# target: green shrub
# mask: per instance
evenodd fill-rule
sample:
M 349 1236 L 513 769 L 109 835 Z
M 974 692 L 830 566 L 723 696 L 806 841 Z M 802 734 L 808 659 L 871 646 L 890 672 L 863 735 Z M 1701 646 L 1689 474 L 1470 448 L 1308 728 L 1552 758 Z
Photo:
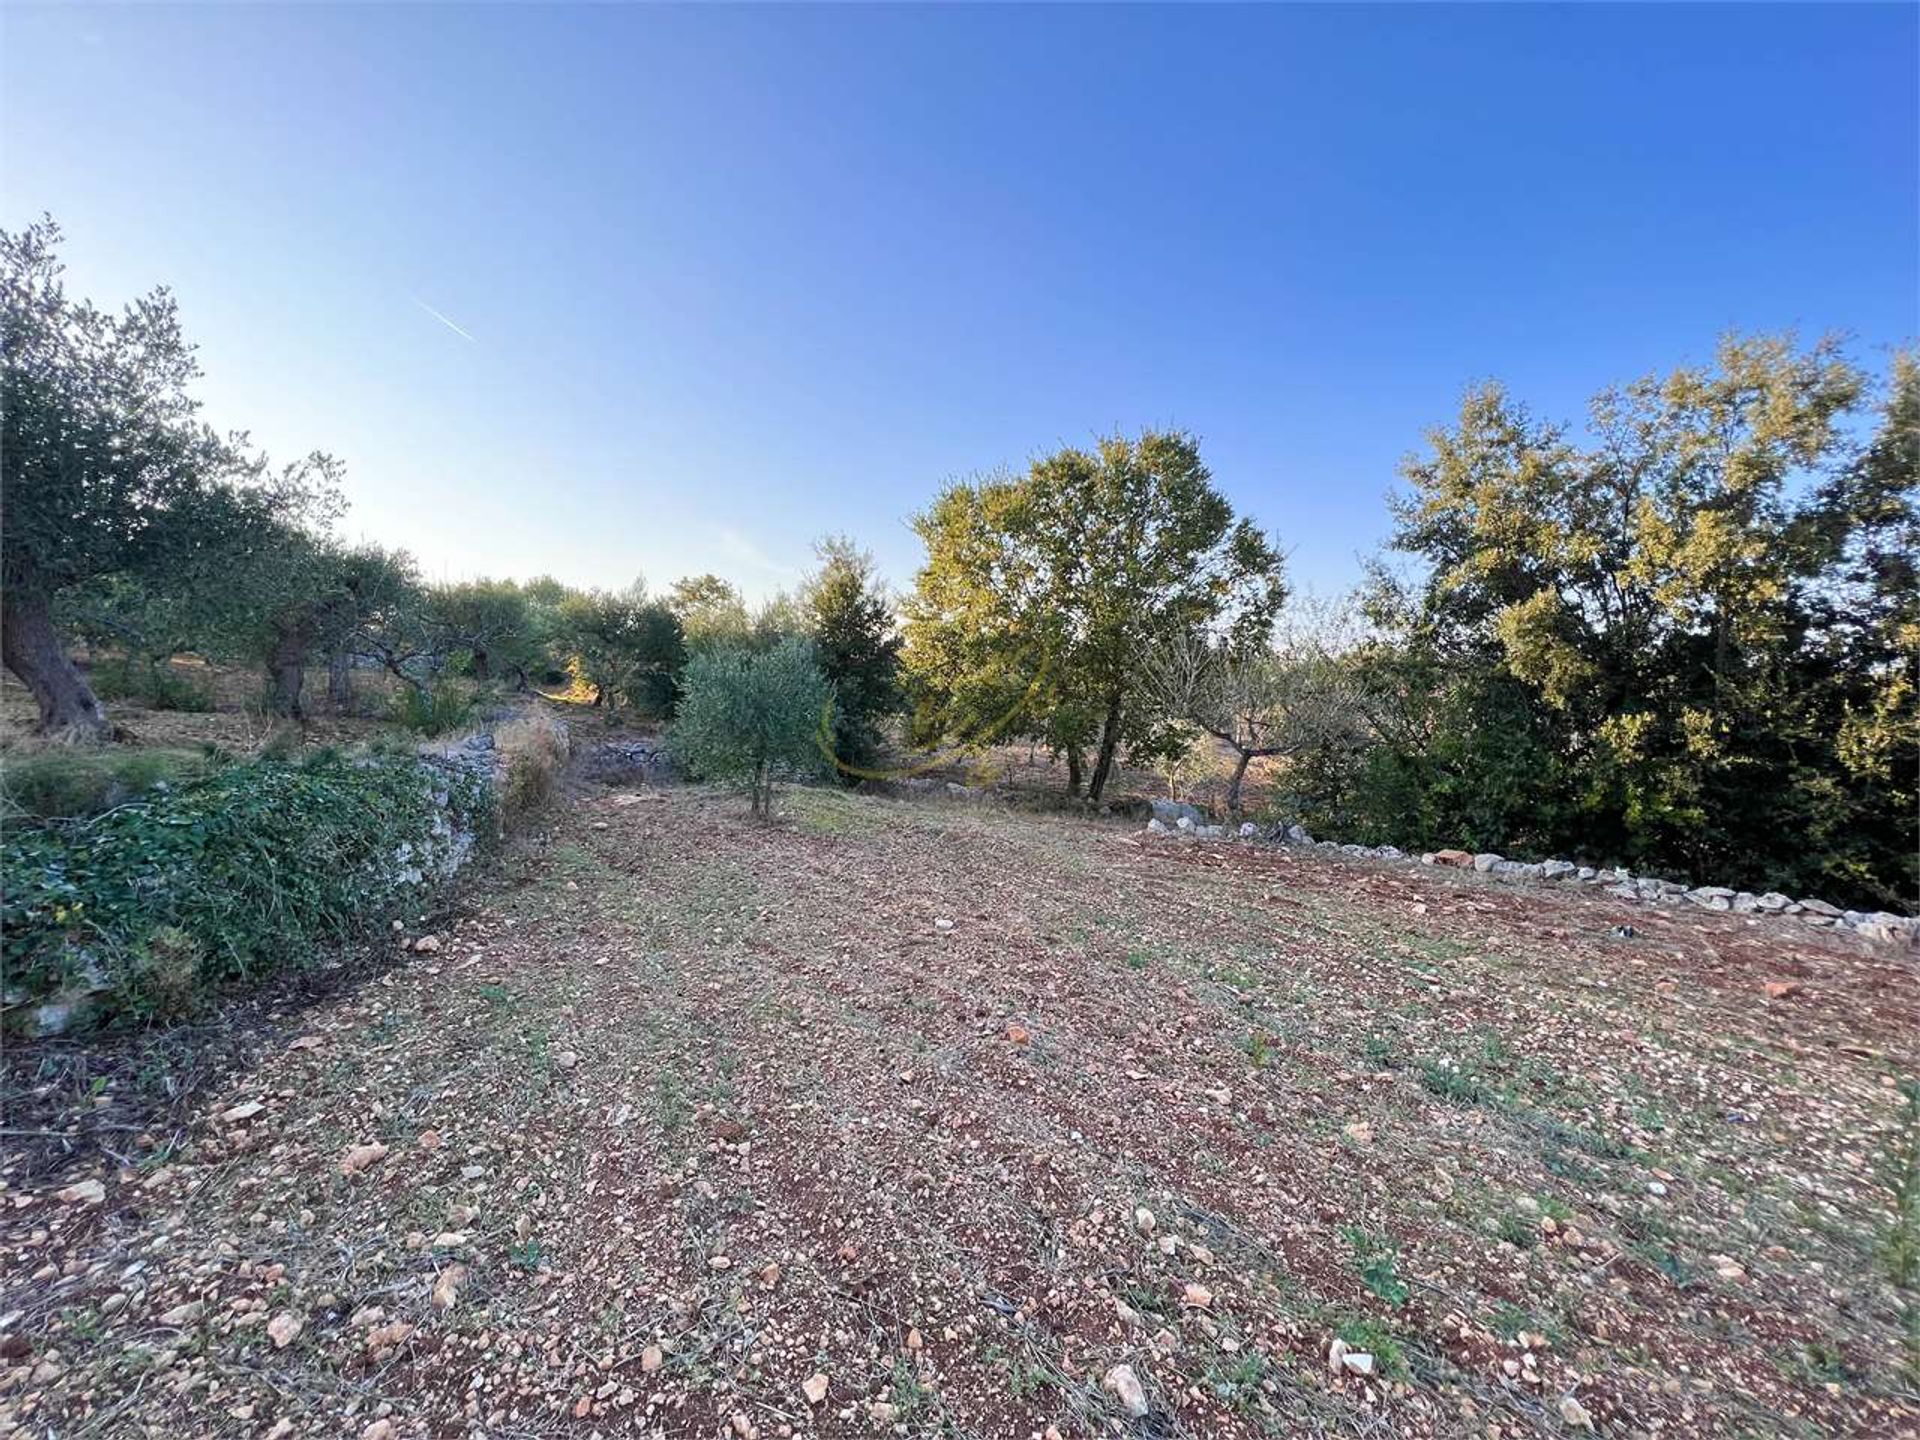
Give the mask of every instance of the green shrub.
M 422 899 L 480 827 L 488 802 L 484 780 L 405 757 L 344 755 L 324 750 L 298 763 L 264 759 L 226 767 L 173 788 L 158 789 L 86 821 L 12 827 L 0 849 L 0 948 L 10 989 L 40 1000 L 82 981 L 109 1009 L 136 1016 L 176 1012 L 205 985 L 258 976 L 308 959 L 319 945 L 350 939 Z
M 222 763 L 214 753 L 201 751 L 62 748 L 10 755 L 0 761 L 0 817 L 12 822 L 25 819 L 82 818 L 100 813 L 162 783 L 175 783 L 203 776 Z
M 207 713 L 216 709 L 216 702 L 211 686 L 197 683 L 166 664 L 140 666 L 132 664 L 94 671 L 91 677 L 92 688 L 101 700 L 130 702 L 155 710 Z
M 402 685 L 394 694 L 390 704 L 389 716 L 395 723 L 423 736 L 438 736 L 460 728 L 468 723 L 474 707 L 473 697 L 469 691 L 453 682 L 442 680 L 425 690 L 409 685 Z

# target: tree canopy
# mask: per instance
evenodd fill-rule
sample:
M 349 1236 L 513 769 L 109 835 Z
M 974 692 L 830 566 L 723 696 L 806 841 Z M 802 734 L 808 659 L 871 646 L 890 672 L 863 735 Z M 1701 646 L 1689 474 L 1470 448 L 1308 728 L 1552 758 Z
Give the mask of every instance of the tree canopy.
M 1164 716 L 1140 680 L 1149 649 L 1174 631 L 1199 630 L 1239 639 L 1264 634 L 1284 596 L 1281 556 L 1251 522 L 1238 518 L 1216 488 L 1191 435 L 1148 430 L 1137 439 L 1109 437 L 1092 450 L 1066 449 L 1035 462 L 1025 476 L 951 486 L 914 524 L 929 553 L 906 609 L 904 660 L 916 693 L 916 731 L 985 743 L 1014 734 L 1036 737 L 1067 757 L 1072 791 L 1080 793 L 1085 756 L 1094 756 L 1085 787 L 1090 799 L 1101 797 L 1122 744 L 1144 755 L 1172 741 Z
M 1396 778 L 1378 791 L 1381 815 L 1421 815 L 1436 841 L 1585 853 L 1759 886 L 1791 886 L 1885 904 L 1916 890 L 1914 646 L 1916 371 L 1910 356 L 1893 365 L 1872 439 L 1861 444 L 1856 425 L 1872 393 L 1868 377 L 1830 340 L 1803 347 L 1784 335 L 1725 339 L 1712 363 L 1645 378 L 1596 396 L 1584 445 L 1566 427 L 1540 422 L 1496 385 L 1470 391 L 1455 424 L 1434 432 L 1428 453 L 1409 462 L 1393 545 L 1423 563 L 1412 581 L 1383 583 L 1373 609 L 1402 647 L 1393 663 L 1427 674 L 1425 720 L 1368 762 Z

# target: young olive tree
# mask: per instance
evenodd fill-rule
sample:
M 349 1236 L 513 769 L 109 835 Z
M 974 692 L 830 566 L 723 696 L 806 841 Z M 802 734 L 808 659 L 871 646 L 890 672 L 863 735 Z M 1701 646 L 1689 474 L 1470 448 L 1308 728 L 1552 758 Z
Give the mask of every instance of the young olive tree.
M 780 773 L 817 773 L 824 768 L 820 736 L 831 729 L 832 689 L 821 671 L 811 643 L 798 637 L 785 639 L 764 652 L 738 648 L 702 651 L 689 662 L 683 674 L 684 688 L 669 742 L 676 759 L 695 777 L 746 785 L 752 814 L 763 820 L 771 815 L 772 783 Z

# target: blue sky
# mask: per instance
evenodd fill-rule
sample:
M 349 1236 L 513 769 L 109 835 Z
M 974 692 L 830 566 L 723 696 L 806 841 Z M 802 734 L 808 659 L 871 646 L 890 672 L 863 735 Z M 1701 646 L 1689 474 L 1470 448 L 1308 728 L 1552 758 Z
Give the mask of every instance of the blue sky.
M 25 7 L 0 8 L 0 225 L 51 210 L 67 230 L 71 287 L 105 302 L 170 283 L 201 346 L 209 418 L 248 429 L 278 457 L 327 448 L 349 464 L 350 533 L 412 548 L 433 577 L 544 573 L 608 586 L 717 569 L 758 595 L 798 578 L 817 534 L 851 532 L 903 583 L 920 559 L 906 520 L 942 484 L 1111 430 L 1173 424 L 1196 431 L 1222 488 L 1290 548 L 1295 578 L 1322 592 L 1350 583 L 1383 534 L 1394 468 L 1476 377 L 1498 376 L 1543 413 L 1571 418 L 1600 384 L 1706 356 L 1723 329 L 1849 330 L 1868 361 L 1920 330 L 1920 7 L 1891 6 L 1155 8 Z

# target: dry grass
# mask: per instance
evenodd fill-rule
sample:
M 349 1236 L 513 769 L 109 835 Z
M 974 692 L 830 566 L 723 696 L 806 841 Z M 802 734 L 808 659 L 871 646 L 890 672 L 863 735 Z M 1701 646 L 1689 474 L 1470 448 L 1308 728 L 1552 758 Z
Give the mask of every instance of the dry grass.
M 567 727 L 548 713 L 532 712 L 501 725 L 493 732 L 503 769 L 500 785 L 500 809 L 503 828 L 516 829 L 548 803 L 571 754 Z

